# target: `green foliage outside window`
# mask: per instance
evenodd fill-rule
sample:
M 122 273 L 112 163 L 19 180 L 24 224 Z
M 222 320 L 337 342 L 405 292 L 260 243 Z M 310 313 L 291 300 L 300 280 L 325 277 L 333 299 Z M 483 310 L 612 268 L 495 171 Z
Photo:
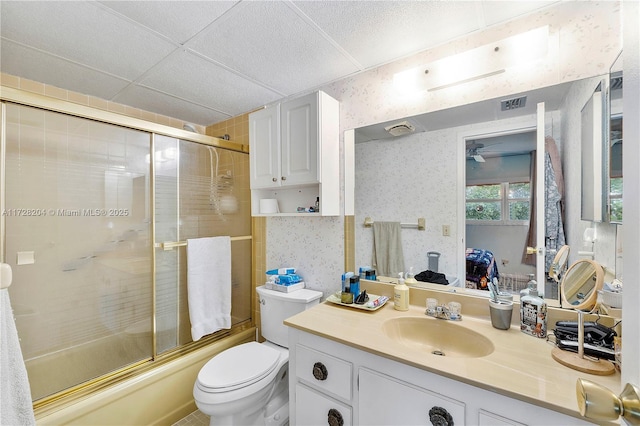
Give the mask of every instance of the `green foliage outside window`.
M 610 178 L 610 220 L 616 222 L 622 222 L 623 207 L 622 196 L 623 178 Z
M 527 182 L 523 183 L 512 183 L 477 185 L 471 185 L 466 187 L 466 220 L 491 221 L 525 221 L 529 220 L 530 210 L 530 184 Z M 503 211 L 509 212 L 508 217 L 503 217 Z M 506 193 L 506 199 L 502 196 Z

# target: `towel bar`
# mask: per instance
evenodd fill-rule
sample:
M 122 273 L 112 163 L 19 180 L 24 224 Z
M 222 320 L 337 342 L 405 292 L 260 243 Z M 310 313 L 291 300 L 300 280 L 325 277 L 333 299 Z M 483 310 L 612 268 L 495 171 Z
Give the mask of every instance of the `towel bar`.
M 160 248 L 166 251 L 171 250 L 177 247 L 187 246 L 187 241 L 177 241 L 175 242 L 168 242 L 156 243 L 155 246 L 156 248 Z M 234 241 L 251 240 L 252 236 L 248 235 L 249 236 L 244 236 L 232 237 L 229 239 L 233 242 Z
M 416 228 L 419 230 L 425 230 L 425 218 L 418 218 L 418 222 L 416 223 L 400 223 L 401 228 Z M 370 217 L 365 217 L 364 224 L 365 227 L 370 227 L 372 226 L 374 222 L 372 218 Z

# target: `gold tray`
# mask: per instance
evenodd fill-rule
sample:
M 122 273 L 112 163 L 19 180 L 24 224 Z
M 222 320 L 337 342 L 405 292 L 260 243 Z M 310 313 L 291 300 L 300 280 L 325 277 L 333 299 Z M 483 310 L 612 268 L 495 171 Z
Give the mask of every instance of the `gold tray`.
M 385 305 L 388 299 L 376 306 L 369 307 L 365 304 L 362 305 L 353 303 L 350 304 L 341 302 L 340 292 L 329 295 L 326 300 L 334 304 L 341 305 L 347 307 L 354 308 L 367 311 L 375 311 Z M 368 294 L 369 298 L 369 302 L 374 301 L 381 297 L 377 295 L 372 294 Z

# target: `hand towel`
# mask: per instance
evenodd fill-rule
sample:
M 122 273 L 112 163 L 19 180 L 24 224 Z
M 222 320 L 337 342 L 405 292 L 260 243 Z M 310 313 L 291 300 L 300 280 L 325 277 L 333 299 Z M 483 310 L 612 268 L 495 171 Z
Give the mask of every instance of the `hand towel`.
M 27 373 L 20 346 L 10 301 L 8 290 L 4 289 L 0 291 L 0 400 L 0 425 L 35 425 L 35 421 L 30 390 Z
M 399 272 L 404 272 L 404 261 L 401 238 L 401 227 L 399 222 L 379 222 L 377 221 L 373 223 L 373 247 L 372 262 L 378 276 L 397 277 Z
M 191 332 L 193 341 L 197 341 L 203 336 L 222 329 L 229 329 L 231 325 L 231 241 L 229 236 L 223 237 L 210 237 L 187 240 L 187 282 L 189 313 L 191 324 Z

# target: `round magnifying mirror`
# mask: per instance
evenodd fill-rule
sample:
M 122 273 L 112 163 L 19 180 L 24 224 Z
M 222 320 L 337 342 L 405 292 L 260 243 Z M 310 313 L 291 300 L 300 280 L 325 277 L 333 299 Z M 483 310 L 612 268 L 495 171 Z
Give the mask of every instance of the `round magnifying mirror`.
M 579 310 L 590 311 L 595 305 L 597 297 L 597 291 L 602 289 L 604 282 L 604 271 L 601 265 L 591 260 L 579 260 L 571 265 L 562 279 L 561 287 L 562 297 L 562 306 L 565 308 L 570 308 Z
M 549 277 L 555 281 L 560 282 L 563 274 L 566 269 L 570 249 L 568 245 L 563 245 L 557 252 L 552 263 L 550 267 L 549 273 Z

